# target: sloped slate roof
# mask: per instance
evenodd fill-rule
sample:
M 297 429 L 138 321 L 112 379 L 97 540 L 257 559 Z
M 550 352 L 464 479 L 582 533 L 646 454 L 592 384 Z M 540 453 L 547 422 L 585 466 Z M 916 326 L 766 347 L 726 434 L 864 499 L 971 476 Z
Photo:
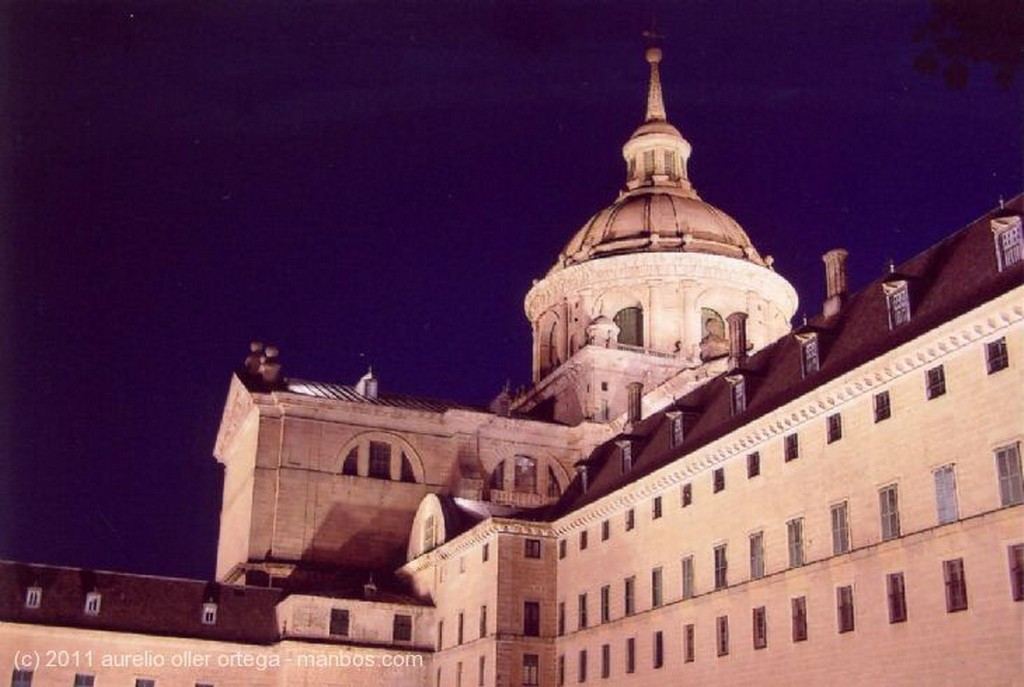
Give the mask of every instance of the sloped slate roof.
M 269 644 L 278 640 L 275 607 L 282 597 L 282 590 L 217 584 L 213 582 L 0 561 L 0 620 L 14 622 L 228 641 L 253 644 Z M 101 608 L 97 616 L 84 613 L 86 594 L 93 591 L 101 593 Z M 217 603 L 216 624 L 203 624 L 201 619 L 203 604 L 210 601 Z M 24 606 L 28 587 L 42 588 L 40 608 L 32 609 Z
M 860 291 L 849 296 L 839 313 L 827 319 L 821 315 L 754 355 L 731 373 L 743 373 L 746 385 L 747 410 L 734 417 L 731 412 L 730 383 L 722 376 L 705 384 L 667 408 L 639 422 L 631 435 L 620 435 L 598 447 L 585 461 L 589 466 L 589 488 L 584 494 L 577 478 L 558 503 L 541 516 L 554 519 L 606 495 L 714 441 L 855 368 L 1024 283 L 1024 262 L 999 272 L 990 221 L 1001 215 L 1020 215 L 1024 210 L 1024 195 L 1020 196 L 895 268 L 894 273 L 909 284 L 912 317 L 910 322 L 889 330 L 888 308 L 882 283 L 892 278 L 887 273 Z M 819 334 L 820 370 L 806 378 L 802 378 L 799 334 L 812 331 Z M 673 448 L 669 446 L 670 429 L 666 411 L 685 410 L 688 417 L 683 445 Z M 615 441 L 627 438 L 634 440 L 632 471 L 622 476 Z
M 453 409 L 477 412 L 489 412 L 486 408 L 460 403 L 389 393 L 379 393 L 376 398 L 370 398 L 357 392 L 353 386 L 288 378 L 285 384 L 285 390 L 290 393 L 312 397 L 370 404 L 441 413 Z

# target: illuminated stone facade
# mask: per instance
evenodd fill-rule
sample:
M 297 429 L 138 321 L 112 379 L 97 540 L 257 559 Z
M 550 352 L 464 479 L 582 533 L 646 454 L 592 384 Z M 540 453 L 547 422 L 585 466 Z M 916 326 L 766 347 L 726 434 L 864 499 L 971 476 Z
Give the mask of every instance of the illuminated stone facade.
M 735 222 L 697 197 L 686 170 L 691 145 L 667 121 L 661 96 L 660 52 L 651 51 L 647 119 L 625 146 L 627 190 L 572 238 L 553 269 L 527 295 L 526 310 L 534 331 L 534 385 L 519 397 L 503 392 L 488 409 L 397 395 L 370 373 L 350 387 L 285 377 L 276 349 L 256 347 L 232 381 L 214 453 L 226 471 L 215 582 L 193 581 L 0 562 L 0 654 L 17 662 L 12 685 L 126 684 L 247 686 L 356 684 L 520 687 L 590 684 L 662 685 L 671 681 L 803 685 L 1024 684 L 1024 479 L 1020 468 L 1024 426 L 1024 299 L 1021 224 L 1024 196 L 990 213 L 855 293 L 846 293 L 845 250 L 826 254 L 827 297 L 822 314 L 790 331 L 797 296 Z

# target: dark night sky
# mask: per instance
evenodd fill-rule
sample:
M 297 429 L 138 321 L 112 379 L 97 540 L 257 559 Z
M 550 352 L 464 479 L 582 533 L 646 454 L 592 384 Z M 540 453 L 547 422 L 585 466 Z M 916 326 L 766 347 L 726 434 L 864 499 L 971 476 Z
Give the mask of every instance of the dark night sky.
M 456 4 L 93 2 L 6 2 L 0 10 L 0 321 L 6 334 L 0 345 L 0 558 L 198 577 L 212 576 L 222 477 L 211 453 L 230 374 L 255 336 L 280 344 L 286 375 L 352 384 L 371 362 L 385 390 L 485 404 L 508 378 L 516 385 L 529 380 L 530 341 L 521 298 L 588 216 L 613 200 L 625 177 L 619 147 L 642 119 L 647 75 L 640 33 L 649 26 L 652 3 Z M 915 30 L 930 16 L 927 2 L 768 2 L 706 1 L 655 5 L 665 54 L 662 70 L 670 119 L 694 145 L 690 174 L 703 198 L 732 214 L 802 295 L 801 311 L 816 312 L 822 296 L 821 253 L 840 244 L 849 248 L 854 289 L 878 275 L 889 256 L 904 260 L 1022 189 L 1022 74 L 1009 91 L 998 89 L 988 66 L 974 66 L 965 91 L 913 69 Z

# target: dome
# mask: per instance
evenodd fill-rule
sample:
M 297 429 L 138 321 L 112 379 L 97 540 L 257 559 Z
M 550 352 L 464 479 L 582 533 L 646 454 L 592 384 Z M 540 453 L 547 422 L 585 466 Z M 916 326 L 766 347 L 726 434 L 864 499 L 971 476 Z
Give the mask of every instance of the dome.
M 646 117 L 623 146 L 623 157 L 627 166 L 626 188 L 614 203 L 597 213 L 576 233 L 563 250 L 552 272 L 586 261 L 614 255 L 644 252 L 678 252 L 710 254 L 744 260 L 762 267 L 771 265 L 756 250 L 746 233 L 732 217 L 701 199 L 689 179 L 688 162 L 693 147 L 667 119 L 661 87 L 659 68 L 663 53 L 654 47 L 646 55 L 651 68 Z
M 685 252 L 708 253 L 747 260 L 761 266 L 766 264 L 740 225 L 728 214 L 690 194 L 662 189 L 640 189 L 627 193 L 614 203 L 596 214 L 573 236 L 564 249 L 554 270 L 596 258 L 635 252 Z

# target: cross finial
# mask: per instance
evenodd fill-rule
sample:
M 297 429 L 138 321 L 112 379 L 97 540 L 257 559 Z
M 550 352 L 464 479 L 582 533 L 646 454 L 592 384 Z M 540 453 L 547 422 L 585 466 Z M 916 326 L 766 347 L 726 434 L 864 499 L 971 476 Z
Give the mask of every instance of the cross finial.
M 648 101 L 645 121 L 667 121 L 658 68 L 662 58 L 662 50 L 656 46 L 657 41 L 665 37 L 656 31 L 654 15 L 652 15 L 651 28 L 642 34 L 648 41 L 650 45 L 647 50 L 645 56 L 651 67 L 650 83 L 648 93 Z

